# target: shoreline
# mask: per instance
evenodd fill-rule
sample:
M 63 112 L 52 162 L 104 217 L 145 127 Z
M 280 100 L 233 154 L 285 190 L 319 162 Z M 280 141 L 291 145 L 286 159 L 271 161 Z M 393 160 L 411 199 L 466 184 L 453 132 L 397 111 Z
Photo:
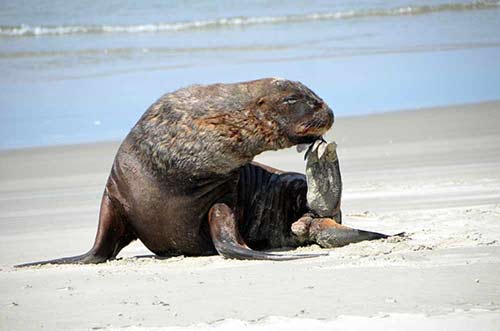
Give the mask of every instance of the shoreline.
M 342 207 L 345 225 L 389 234 L 406 231 L 410 237 L 364 242 L 329 251 L 313 246 L 298 248 L 298 252 L 328 252 L 328 256 L 305 260 L 279 262 L 226 260 L 219 256 L 156 258 L 138 241 L 125 248 L 117 260 L 98 265 L 66 265 L 13 269 L 14 264 L 80 254 L 89 249 L 95 236 L 101 194 L 119 142 L 114 142 L 35 148 L 0 152 L 0 309 L 0 325 L 7 329 L 88 329 L 92 328 L 138 330 L 184 326 L 199 330 L 229 329 L 234 326 L 250 329 L 299 329 L 307 325 L 322 327 L 393 329 L 402 324 L 412 330 L 453 325 L 460 329 L 480 328 L 494 331 L 500 320 L 500 177 L 500 101 L 338 118 L 326 139 L 337 141 L 344 188 Z M 286 170 L 303 172 L 303 158 L 292 149 L 258 155 L 257 161 Z

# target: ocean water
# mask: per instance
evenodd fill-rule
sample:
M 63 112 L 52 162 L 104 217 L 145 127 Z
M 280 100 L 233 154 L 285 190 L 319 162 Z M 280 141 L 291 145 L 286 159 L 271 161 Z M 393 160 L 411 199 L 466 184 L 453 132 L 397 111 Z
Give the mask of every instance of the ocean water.
M 164 93 L 195 83 L 233 82 L 273 76 L 302 81 L 324 98 L 338 117 L 413 108 L 500 99 L 500 1 L 425 0 L 259 1 L 144 0 L 18 1 L 0 0 L 0 149 L 122 139 L 150 104 Z

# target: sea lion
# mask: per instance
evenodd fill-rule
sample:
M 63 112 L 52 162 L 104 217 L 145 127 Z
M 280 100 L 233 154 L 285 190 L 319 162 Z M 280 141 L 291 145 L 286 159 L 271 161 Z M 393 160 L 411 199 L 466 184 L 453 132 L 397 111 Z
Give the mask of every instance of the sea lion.
M 357 231 L 340 225 L 334 219 L 316 216 L 307 205 L 307 184 L 305 175 L 281 171 L 253 162 L 253 157 L 264 151 L 281 149 L 300 144 L 310 144 L 319 139 L 334 123 L 333 112 L 323 100 L 301 83 L 282 79 L 269 78 L 232 84 L 194 85 L 164 95 L 145 112 L 124 140 L 117 153 L 102 197 L 97 234 L 92 248 L 83 255 L 27 264 L 99 263 L 115 258 L 121 249 L 137 238 L 149 249 L 159 256 L 183 255 L 190 256 L 220 254 L 226 258 L 284 260 L 312 257 L 319 254 L 285 255 L 264 252 L 258 250 L 285 247 L 295 247 L 313 242 L 324 233 L 341 232 L 344 240 L 319 240 L 326 247 L 334 247 L 365 239 L 385 238 L 385 235 L 375 233 L 360 237 Z

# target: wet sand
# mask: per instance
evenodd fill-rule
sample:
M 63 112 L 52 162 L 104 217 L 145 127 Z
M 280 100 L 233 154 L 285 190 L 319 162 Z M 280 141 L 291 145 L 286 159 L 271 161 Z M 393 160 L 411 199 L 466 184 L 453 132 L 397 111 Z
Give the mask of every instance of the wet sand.
M 494 330 L 500 323 L 500 101 L 477 104 L 455 106 L 337 119 L 329 138 L 337 141 L 344 184 L 343 207 L 345 225 L 387 233 L 407 232 L 409 237 L 361 243 L 338 249 L 324 250 L 314 246 L 298 249 L 304 251 L 327 251 L 329 256 L 300 261 L 278 262 L 225 260 L 218 256 L 193 258 L 155 259 L 138 241 L 124 249 L 119 260 L 92 266 L 50 266 L 14 269 L 14 264 L 79 254 L 89 250 L 95 235 L 100 198 L 118 142 L 51 147 L 0 152 L 0 329 L 59 329 L 124 328 L 128 330 L 190 326 L 195 329 L 303 329 L 309 326 L 320 330 L 329 328 L 354 329 L 369 326 L 373 329 L 440 329 L 444 328 Z M 304 172 L 303 158 L 292 149 L 258 156 L 258 161 L 287 170 Z

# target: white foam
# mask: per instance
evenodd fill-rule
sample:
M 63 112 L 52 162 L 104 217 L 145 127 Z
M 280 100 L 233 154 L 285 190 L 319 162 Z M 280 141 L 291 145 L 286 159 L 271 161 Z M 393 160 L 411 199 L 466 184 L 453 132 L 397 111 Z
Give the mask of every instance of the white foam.
M 272 24 L 295 23 L 313 21 L 346 19 L 355 18 L 385 16 L 419 15 L 436 12 L 453 11 L 462 11 L 482 9 L 494 9 L 500 7 L 500 1 L 476 1 L 474 2 L 441 4 L 432 6 L 409 6 L 385 9 L 351 10 L 335 12 L 324 12 L 299 15 L 270 16 L 252 17 L 232 17 L 209 20 L 192 21 L 165 23 L 157 23 L 133 25 L 104 25 L 102 26 L 92 25 L 35 26 L 24 24 L 17 26 L 0 26 L 0 36 L 30 36 L 53 35 L 83 34 L 90 33 L 143 33 L 170 32 L 187 30 L 232 27 L 251 25 Z

